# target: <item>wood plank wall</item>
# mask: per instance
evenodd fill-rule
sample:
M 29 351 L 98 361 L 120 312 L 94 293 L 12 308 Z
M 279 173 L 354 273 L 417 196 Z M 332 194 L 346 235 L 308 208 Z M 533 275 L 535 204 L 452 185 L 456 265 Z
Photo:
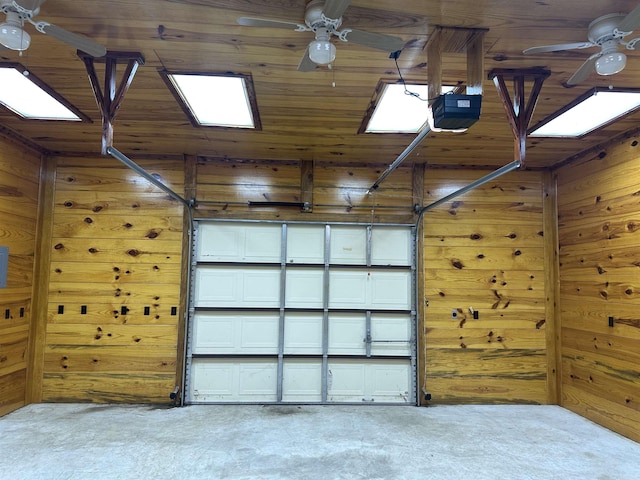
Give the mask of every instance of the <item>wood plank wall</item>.
M 0 416 L 25 405 L 28 359 L 27 353 L 29 332 L 32 313 L 32 297 L 34 254 L 36 247 L 39 183 L 41 162 L 40 156 L 6 141 L 0 139 L 0 245 L 9 247 L 9 259 L 7 288 L 0 289 Z
M 562 364 L 562 405 L 586 417 L 640 442 L 640 294 L 640 138 L 635 136 L 612 145 L 558 171 L 559 254 Z
M 432 403 L 551 403 L 547 396 L 547 342 L 544 331 L 549 327 L 545 312 L 545 260 L 543 229 L 542 175 L 538 172 L 511 172 L 443 205 L 425 213 L 423 223 L 425 315 L 422 365 L 426 365 L 420 382 L 424 390 L 432 395 Z M 426 170 L 425 175 L 425 204 L 431 203 L 482 176 L 482 172 L 472 171 Z M 477 313 L 479 319 L 474 319 L 471 309 Z
M 167 403 L 177 381 L 176 362 L 179 318 L 183 218 L 183 206 L 114 159 L 57 158 L 52 232 L 49 239 L 51 258 L 42 388 L 42 400 L 47 401 L 138 402 Z M 138 163 L 177 192 L 182 193 L 184 178 L 183 161 L 157 160 Z

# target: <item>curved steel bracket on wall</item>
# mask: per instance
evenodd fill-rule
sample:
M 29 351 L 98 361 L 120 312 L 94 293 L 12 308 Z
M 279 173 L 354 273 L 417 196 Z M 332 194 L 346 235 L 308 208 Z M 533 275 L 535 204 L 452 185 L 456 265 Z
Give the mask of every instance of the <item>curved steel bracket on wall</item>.
M 78 49 L 77 54 L 84 62 L 94 94 L 102 119 L 102 140 L 101 155 L 108 155 L 108 147 L 113 147 L 113 123 L 126 93 L 131 84 L 139 66 L 144 65 L 145 60 L 140 52 L 116 52 L 108 51 L 104 57 L 96 58 Z M 105 64 L 104 88 L 101 87 L 95 68 L 95 61 Z M 127 65 L 120 84 L 117 84 L 117 63 L 126 61 Z

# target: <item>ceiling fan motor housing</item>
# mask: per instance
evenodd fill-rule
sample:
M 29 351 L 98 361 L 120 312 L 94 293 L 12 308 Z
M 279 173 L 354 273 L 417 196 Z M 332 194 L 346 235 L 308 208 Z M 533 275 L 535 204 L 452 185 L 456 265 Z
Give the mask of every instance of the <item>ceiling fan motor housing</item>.
M 337 19 L 327 19 L 323 14 L 325 2 L 324 0 L 312 0 L 306 5 L 305 16 L 305 22 L 309 28 L 315 32 L 318 28 L 325 27 L 331 33 L 335 32 L 340 26 L 342 22 L 341 18 Z
M 588 31 L 588 40 L 597 45 L 602 45 L 606 42 L 615 38 L 614 35 L 614 31 L 621 22 L 625 18 L 625 14 L 619 13 L 612 13 L 599 17 L 590 23 Z

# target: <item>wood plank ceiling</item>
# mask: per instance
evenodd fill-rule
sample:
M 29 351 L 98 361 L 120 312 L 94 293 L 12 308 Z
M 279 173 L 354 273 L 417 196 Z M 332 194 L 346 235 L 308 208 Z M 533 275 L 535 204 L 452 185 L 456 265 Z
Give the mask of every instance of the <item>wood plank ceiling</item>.
M 324 68 L 305 73 L 295 70 L 311 37 L 311 33 L 239 26 L 235 19 L 247 15 L 302 23 L 306 0 L 93 0 L 89 3 L 72 0 L 47 0 L 37 17 L 100 42 L 111 51 L 141 52 L 145 59 L 125 98 L 114 126 L 114 146 L 127 155 L 196 155 L 243 160 L 306 160 L 390 164 L 416 135 L 366 135 L 356 134 L 380 79 L 397 80 L 395 65 L 385 52 L 338 41 L 334 70 Z M 569 89 L 561 86 L 595 49 L 579 50 L 524 56 L 521 50 L 536 45 L 585 41 L 589 22 L 606 13 L 631 11 L 638 2 L 617 0 L 597 1 L 566 0 L 561 2 L 492 0 L 353 0 L 343 18 L 343 26 L 399 36 L 406 42 L 399 63 L 405 80 L 427 82 L 426 43 L 436 26 L 488 29 L 484 42 L 485 73 L 493 68 L 547 67 L 552 73 L 543 85 L 532 125 L 594 86 L 640 87 L 640 52 L 626 51 L 628 59 L 626 70 L 609 78 L 593 75 L 583 84 Z M 0 49 L 0 62 L 19 62 L 58 91 L 92 119 L 94 123 L 24 121 L 0 107 L 0 128 L 25 138 L 49 152 L 99 154 L 101 143 L 100 115 L 83 64 L 73 48 L 26 27 L 32 35 L 32 46 L 21 56 L 11 50 Z M 162 67 L 173 71 L 230 72 L 252 74 L 263 131 L 193 128 L 158 73 Z M 448 166 L 500 166 L 513 160 L 514 139 L 496 89 L 485 74 L 482 119 L 464 134 L 442 133 L 429 135 L 406 161 Z M 527 140 L 527 165 L 532 168 L 548 167 L 636 127 L 640 113 L 636 113 L 580 140 Z M 466 54 L 444 54 L 442 69 L 443 83 L 466 82 Z

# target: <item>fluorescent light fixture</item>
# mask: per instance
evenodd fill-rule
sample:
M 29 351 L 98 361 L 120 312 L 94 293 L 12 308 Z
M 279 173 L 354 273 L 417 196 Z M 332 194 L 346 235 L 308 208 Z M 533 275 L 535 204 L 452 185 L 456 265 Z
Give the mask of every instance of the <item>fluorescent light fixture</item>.
M 424 84 L 406 84 L 390 83 L 384 83 L 373 112 L 364 131 L 366 133 L 417 133 L 426 125 L 429 114 L 428 85 Z M 446 93 L 452 91 L 454 87 L 444 86 L 441 93 Z M 418 94 L 418 98 L 411 94 Z M 379 86 L 375 91 L 379 91 Z
M 167 83 L 194 125 L 259 129 L 260 125 L 251 78 L 245 75 L 227 74 L 179 73 L 160 72 Z
M 569 104 L 546 118 L 530 129 L 529 136 L 534 137 L 581 137 L 603 126 L 610 124 L 636 109 L 640 106 L 640 89 L 622 89 L 595 87 L 579 97 Z
M 0 103 L 17 115 L 27 119 L 48 120 L 81 121 L 89 119 L 46 84 L 19 64 L 13 63 L 0 64 Z

